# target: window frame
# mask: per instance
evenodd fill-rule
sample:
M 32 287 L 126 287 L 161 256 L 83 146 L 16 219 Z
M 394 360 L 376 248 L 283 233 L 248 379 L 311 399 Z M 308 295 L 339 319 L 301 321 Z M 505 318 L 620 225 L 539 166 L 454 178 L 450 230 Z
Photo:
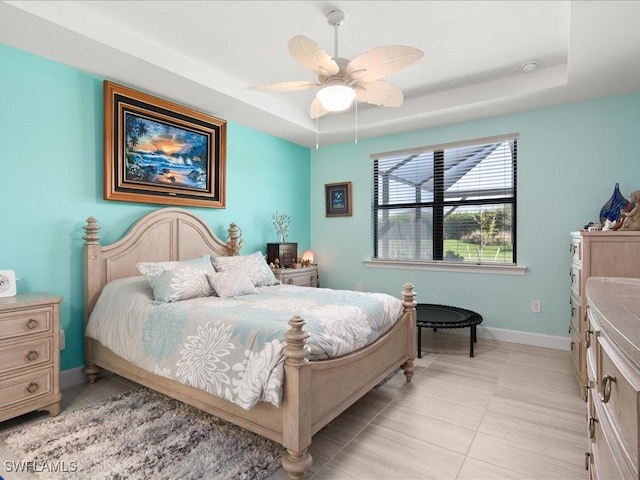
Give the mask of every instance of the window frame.
M 446 271 L 470 271 L 490 273 L 524 275 L 526 268 L 517 264 L 517 151 L 519 136 L 516 132 L 499 136 L 487 137 L 402 150 L 371 154 L 372 166 L 372 221 L 373 254 L 372 259 L 364 262 L 367 267 L 423 269 Z M 515 154 L 512 159 L 512 195 L 508 197 L 476 200 L 445 200 L 445 188 L 434 189 L 433 201 L 382 205 L 378 204 L 379 196 L 379 185 L 378 160 L 388 157 L 433 153 L 434 175 L 444 173 L 444 150 L 494 143 L 501 143 L 515 141 Z M 488 205 L 498 203 L 512 205 L 512 223 L 511 227 L 512 261 L 498 264 L 467 261 L 459 262 L 444 260 L 444 213 L 447 207 L 458 205 Z M 379 223 L 378 216 L 380 211 L 397 209 L 398 207 L 416 210 L 422 208 L 431 208 L 433 213 L 432 247 L 433 249 L 432 260 L 403 260 L 378 258 L 378 229 Z

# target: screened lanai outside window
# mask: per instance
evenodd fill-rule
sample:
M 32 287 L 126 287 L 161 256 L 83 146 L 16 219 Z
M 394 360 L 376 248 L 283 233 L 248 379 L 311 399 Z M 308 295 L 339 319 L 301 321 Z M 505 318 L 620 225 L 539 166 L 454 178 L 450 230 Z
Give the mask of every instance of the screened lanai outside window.
M 407 152 L 373 155 L 373 183 L 374 259 L 385 260 L 428 262 L 455 262 L 473 264 L 516 264 L 515 233 L 517 136 L 508 136 Z

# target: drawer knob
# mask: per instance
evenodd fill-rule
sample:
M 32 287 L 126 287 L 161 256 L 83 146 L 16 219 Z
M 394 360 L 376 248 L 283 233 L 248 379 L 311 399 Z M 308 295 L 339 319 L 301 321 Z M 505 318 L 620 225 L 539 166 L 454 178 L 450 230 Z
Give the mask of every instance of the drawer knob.
M 29 393 L 33 393 L 37 391 L 39 387 L 37 383 L 33 382 L 32 382 L 27 386 L 27 390 Z
M 30 350 L 27 354 L 27 359 L 31 361 L 33 361 L 37 359 L 38 357 L 38 352 L 34 350 Z
M 31 330 L 36 328 L 38 325 L 38 321 L 32 318 L 26 323 L 26 327 Z
M 588 429 L 589 433 L 589 437 L 590 439 L 594 439 L 595 435 L 595 424 L 599 422 L 598 421 L 596 418 L 592 417 L 590 417 L 589 420 L 589 425 Z
M 603 403 L 607 403 L 610 399 L 611 393 L 611 384 L 617 382 L 617 378 L 606 374 L 602 380 L 601 387 L 601 391 L 599 395 L 600 399 Z

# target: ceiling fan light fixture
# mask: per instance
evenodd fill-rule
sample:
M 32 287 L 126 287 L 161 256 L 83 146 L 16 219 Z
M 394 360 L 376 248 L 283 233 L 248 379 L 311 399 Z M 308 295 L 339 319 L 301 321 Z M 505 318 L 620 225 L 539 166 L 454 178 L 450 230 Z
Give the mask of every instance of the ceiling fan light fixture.
M 319 90 L 316 96 L 326 110 L 334 112 L 339 111 L 343 111 L 349 108 L 356 96 L 356 93 L 354 89 L 340 81 L 336 81 L 332 82 L 328 82 L 327 85 Z

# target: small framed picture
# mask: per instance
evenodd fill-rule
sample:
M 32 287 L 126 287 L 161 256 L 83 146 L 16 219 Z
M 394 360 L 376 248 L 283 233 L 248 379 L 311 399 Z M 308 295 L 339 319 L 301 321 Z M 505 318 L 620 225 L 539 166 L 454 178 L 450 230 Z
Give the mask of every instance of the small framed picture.
M 15 272 L 12 270 L 0 270 L 0 297 L 8 297 L 16 295 L 16 281 Z
M 326 217 L 345 216 L 352 216 L 352 191 L 352 186 L 351 182 L 343 182 L 341 183 L 325 184 Z

